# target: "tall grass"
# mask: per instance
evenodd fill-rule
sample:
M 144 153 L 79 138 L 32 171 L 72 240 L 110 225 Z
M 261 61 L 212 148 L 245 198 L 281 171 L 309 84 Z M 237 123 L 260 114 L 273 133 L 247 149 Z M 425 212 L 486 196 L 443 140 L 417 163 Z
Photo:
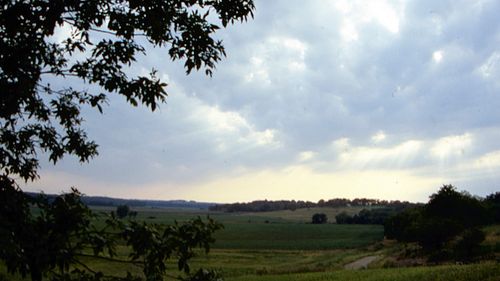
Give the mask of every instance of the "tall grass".
M 264 276 L 250 275 L 227 279 L 229 281 L 286 281 L 290 280 L 297 281 L 336 281 L 340 280 L 345 281 L 500 281 L 500 266 L 496 263 L 486 263 L 484 264 L 460 265 L 449 265 L 430 267 L 397 268 L 385 269 L 375 269 L 355 271 L 345 270 L 330 272 L 293 274 L 283 275 L 268 275 Z

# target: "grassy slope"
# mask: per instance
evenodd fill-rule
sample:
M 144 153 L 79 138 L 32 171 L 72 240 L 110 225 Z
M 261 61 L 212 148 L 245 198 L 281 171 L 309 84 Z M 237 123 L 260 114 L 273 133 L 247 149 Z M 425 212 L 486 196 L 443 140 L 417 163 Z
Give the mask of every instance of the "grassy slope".
M 250 275 L 226 279 L 229 281 L 252 281 L 256 280 L 263 281 L 283 281 L 287 280 L 302 281 L 332 281 L 336 280 L 349 281 L 500 281 L 500 266 L 495 263 L 486 263 L 484 264 L 460 265 L 449 265 L 429 267 L 396 268 L 386 269 L 375 269 L 352 271 L 354 270 L 343 270 L 331 272 L 313 273 L 307 273 L 284 275 L 270 275 L 264 276 Z
M 221 269 L 225 278 L 229 278 L 241 276 L 258 274 L 263 275 L 274 274 L 285 274 L 311 272 L 321 272 L 342 269 L 343 265 L 356 259 L 364 255 L 363 251 L 357 249 L 341 250 L 305 251 L 299 251 L 289 250 L 285 251 L 271 250 L 221 250 L 215 249 L 206 256 L 202 255 L 193 260 L 193 267 L 199 266 L 209 268 Z

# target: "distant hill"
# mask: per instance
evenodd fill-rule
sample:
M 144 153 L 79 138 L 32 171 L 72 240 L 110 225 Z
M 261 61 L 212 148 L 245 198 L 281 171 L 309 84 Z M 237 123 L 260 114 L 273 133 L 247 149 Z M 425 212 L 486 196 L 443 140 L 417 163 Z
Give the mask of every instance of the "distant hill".
M 124 199 L 108 197 L 98 196 L 82 196 L 82 200 L 84 204 L 91 206 L 110 206 L 127 205 L 131 207 L 141 207 L 164 208 L 178 208 L 201 209 L 207 209 L 212 206 L 216 205 L 216 203 L 201 202 L 182 200 L 153 200 L 131 199 Z M 35 197 L 39 195 L 39 193 L 27 192 L 28 195 Z M 54 198 L 58 195 L 50 194 L 44 194 L 50 199 Z

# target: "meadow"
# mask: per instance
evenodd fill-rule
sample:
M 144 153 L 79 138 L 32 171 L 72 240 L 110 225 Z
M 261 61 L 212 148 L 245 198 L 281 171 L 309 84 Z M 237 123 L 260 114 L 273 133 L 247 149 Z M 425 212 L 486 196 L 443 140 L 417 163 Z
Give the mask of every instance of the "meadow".
M 138 208 L 136 220 L 165 224 L 185 221 L 198 216 L 203 217 L 209 216 L 223 224 L 224 228 L 216 233 L 216 243 L 212 245 L 210 253 L 206 256 L 201 250 L 191 263 L 193 268 L 202 267 L 220 270 L 226 280 L 244 281 L 249 280 L 333 280 L 391 280 L 395 281 L 404 280 L 434 280 L 438 281 L 499 280 L 500 272 L 498 263 L 489 263 L 458 266 L 454 265 L 447 265 L 428 267 L 386 268 L 385 258 L 397 251 L 397 246 L 391 245 L 383 241 L 383 227 L 378 225 L 339 225 L 332 223 L 317 225 L 309 223 L 313 213 L 322 211 L 331 214 L 346 210 L 333 210 L 326 208 L 315 208 L 292 211 L 283 211 L 263 213 L 224 213 L 190 209 L 168 209 Z M 125 262 L 110 262 L 106 260 L 87 258 L 87 263 L 90 267 L 118 275 L 124 275 L 127 270 L 139 273 L 139 268 Z M 366 270 L 345 270 L 344 265 L 367 256 L 375 256 L 380 257 Z M 497 225 L 489 228 L 487 243 L 494 245 L 499 245 L 500 229 Z M 176 265 L 169 261 L 169 276 L 177 276 Z M 118 246 L 118 253 L 124 260 L 128 253 L 125 246 Z M 108 212 L 115 209 L 101 207 L 92 209 L 99 212 Z M 23 280 L 17 276 L 15 280 Z M 0 272 L 5 271 L 0 266 Z
M 500 266 L 496 263 L 486 263 L 482 264 L 460 265 L 447 265 L 427 267 L 394 268 L 386 269 L 350 270 L 340 270 L 331 272 L 290 274 L 280 275 L 256 276 L 251 275 L 228 279 L 234 281 L 251 281 L 255 280 L 264 281 L 332 281 L 336 280 L 349 281 L 445 281 L 496 281 L 500 280 Z
M 500 280 L 499 264 L 490 263 L 459 266 L 455 265 L 445 265 L 429 267 L 383 268 L 388 264 L 384 256 L 389 256 L 398 251 L 398 246 L 383 243 L 383 227 L 378 225 L 339 225 L 332 223 L 316 225 L 310 223 L 312 215 L 319 212 L 327 214 L 330 222 L 340 212 L 354 213 L 359 212 L 359 207 L 333 209 L 329 208 L 315 208 L 256 213 L 223 213 L 200 210 L 150 209 L 138 209 L 138 219 L 159 223 L 171 223 L 175 220 L 182 221 L 198 216 L 203 217 L 210 216 L 224 225 L 224 229 L 216 233 L 216 241 L 208 255 L 201 254 L 192 261 L 193 267 L 201 266 L 221 270 L 226 280 L 378 280 L 416 280 L 420 281 L 431 280 L 451 280 L 455 281 L 476 280 Z M 376 255 L 380 257 L 368 270 L 345 270 L 344 265 L 369 255 Z M 496 226 L 489 226 L 486 244 L 497 245 L 500 241 L 500 228 Z M 177 273 L 172 271 L 172 276 Z

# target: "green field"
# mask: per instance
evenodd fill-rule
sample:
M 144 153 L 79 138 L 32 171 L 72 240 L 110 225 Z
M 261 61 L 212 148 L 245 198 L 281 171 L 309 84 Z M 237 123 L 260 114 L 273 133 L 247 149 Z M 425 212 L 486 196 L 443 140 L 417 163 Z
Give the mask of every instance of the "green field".
M 299 222 L 310 222 L 313 214 L 318 213 L 322 213 L 326 214 L 329 222 L 335 222 L 335 216 L 343 212 L 352 215 L 358 214 L 362 209 L 378 208 L 380 207 L 368 207 L 354 206 L 352 207 L 341 207 L 337 208 L 317 207 L 298 209 L 293 211 L 291 210 L 284 210 L 268 212 L 262 212 L 250 213 L 244 214 L 259 217 L 264 217 L 270 219 L 280 219 L 288 221 Z
M 197 216 L 204 217 L 208 215 L 224 225 L 224 228 L 216 233 L 217 240 L 209 254 L 205 255 L 202 251 L 192 261 L 192 268 L 203 267 L 221 270 L 226 280 L 333 280 L 391 280 L 395 281 L 412 280 L 424 281 L 429 280 L 443 281 L 450 280 L 456 281 L 477 280 L 499 281 L 500 272 L 498 264 L 488 263 L 459 266 L 451 265 L 432 267 L 418 267 L 381 269 L 385 264 L 384 257 L 394 252 L 394 248 L 383 243 L 383 227 L 375 225 L 342 225 L 332 224 L 316 225 L 308 223 L 313 213 L 322 212 L 330 215 L 346 210 L 333 210 L 329 208 L 315 208 L 292 211 L 283 211 L 263 213 L 224 213 L 199 210 L 137 208 L 137 220 L 168 224 L 177 221 L 181 222 Z M 89 258 L 86 262 L 91 268 L 122 276 L 128 271 L 140 273 L 140 269 L 131 264 Z M 379 260 L 371 265 L 375 269 L 363 270 L 344 270 L 344 265 L 370 255 L 380 256 Z M 500 236 L 500 227 L 492 226 L 488 230 L 487 243 L 497 246 Z M 172 261 L 168 263 L 169 275 L 177 276 L 176 265 Z M 124 260 L 128 252 L 123 245 L 117 249 Z M 95 211 L 109 212 L 113 208 L 94 208 Z M 9 276 L 7 280 L 23 280 L 18 277 L 14 278 Z M 6 271 L 0 264 L 0 272 Z
M 451 265 L 428 267 L 394 268 L 390 269 L 378 269 L 360 270 L 356 271 L 352 270 L 341 270 L 332 272 L 318 273 L 309 273 L 261 276 L 251 275 L 228 279 L 232 281 L 251 281 L 255 280 L 264 281 L 332 281 L 340 280 L 345 281 L 496 281 L 500 280 L 500 266 L 496 263 L 487 263 L 483 264 L 461 265 Z
M 383 227 L 378 225 L 339 225 L 331 223 L 323 225 L 310 224 L 309 221 L 315 212 L 335 213 L 339 210 L 332 212 L 332 208 L 315 208 L 299 210 L 290 213 L 297 214 L 290 219 L 286 218 L 287 211 L 242 214 L 238 213 L 231 213 L 211 212 L 199 210 L 158 209 L 146 208 L 137 208 L 137 220 L 144 220 L 149 222 L 170 224 L 176 221 L 182 222 L 198 216 L 203 218 L 209 216 L 224 225 L 224 229 L 218 231 L 215 236 L 217 242 L 213 245 L 213 249 L 253 249 L 276 250 L 326 250 L 356 248 L 366 246 L 383 239 Z M 96 208 L 97 211 L 108 212 L 114 209 L 110 208 Z
M 356 248 L 372 244 L 383 239 L 383 227 L 375 225 L 339 225 L 333 224 L 319 225 L 299 223 L 258 223 L 236 224 L 225 224 L 225 228 L 216 234 L 217 241 L 213 248 L 228 249 L 242 249 L 293 250 L 326 250 Z

